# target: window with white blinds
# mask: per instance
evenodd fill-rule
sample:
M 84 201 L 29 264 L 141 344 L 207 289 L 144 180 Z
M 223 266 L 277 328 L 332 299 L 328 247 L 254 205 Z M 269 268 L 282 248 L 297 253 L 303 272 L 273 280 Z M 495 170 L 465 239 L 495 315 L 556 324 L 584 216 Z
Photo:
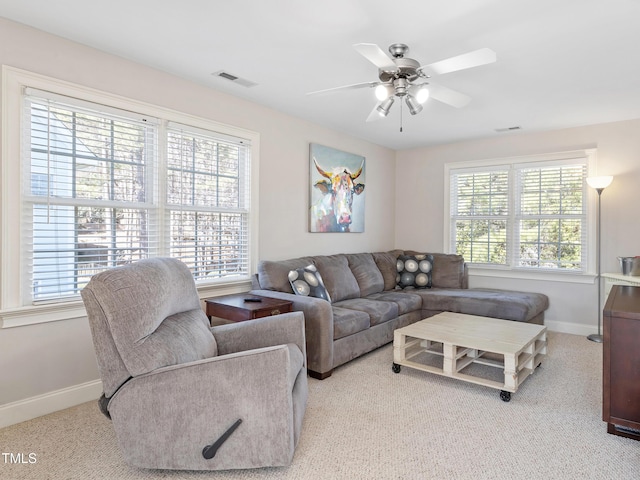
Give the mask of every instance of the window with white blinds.
M 485 171 L 454 173 L 451 178 L 452 206 L 451 219 L 452 227 L 455 237 L 455 251 L 464 257 L 468 263 L 481 263 L 501 265 L 507 265 L 507 241 L 510 211 L 509 202 L 509 169 L 498 169 Z
M 168 129 L 167 182 L 166 210 L 168 219 L 170 256 L 180 259 L 191 266 L 196 279 L 201 280 L 234 276 L 247 277 L 249 273 L 249 226 L 250 190 L 248 170 L 249 152 L 244 142 L 218 138 L 208 133 L 185 126 L 170 124 Z
M 28 259 L 24 266 L 31 300 L 35 302 L 58 300 L 76 297 L 92 275 L 102 270 L 152 256 L 173 256 L 189 265 L 198 283 L 249 278 L 250 234 L 249 230 L 250 198 L 250 141 L 226 136 L 213 131 L 174 123 L 167 119 L 145 117 L 137 114 L 58 95 L 27 89 L 23 98 L 23 144 L 22 245 Z
M 469 264 L 528 269 L 582 272 L 587 272 L 587 193 L 586 180 L 588 158 L 569 158 L 557 161 L 519 162 L 464 168 L 449 168 L 449 192 L 450 250 L 462 255 Z
M 586 163 L 540 167 L 530 166 L 516 167 L 516 204 L 515 229 L 518 266 L 524 267 L 573 270 L 582 271 L 586 270 L 586 239 L 587 235 L 586 222 Z
M 29 148 L 24 163 L 27 170 L 23 200 L 24 236 L 32 299 L 37 300 L 56 299 L 75 296 L 93 274 L 106 268 L 147 257 L 156 244 L 156 232 L 153 228 L 153 199 L 149 160 L 153 161 L 157 147 L 157 126 L 145 119 L 88 109 L 70 100 L 66 102 L 57 98 L 43 98 L 34 93 L 25 97 L 25 133 L 29 140 Z

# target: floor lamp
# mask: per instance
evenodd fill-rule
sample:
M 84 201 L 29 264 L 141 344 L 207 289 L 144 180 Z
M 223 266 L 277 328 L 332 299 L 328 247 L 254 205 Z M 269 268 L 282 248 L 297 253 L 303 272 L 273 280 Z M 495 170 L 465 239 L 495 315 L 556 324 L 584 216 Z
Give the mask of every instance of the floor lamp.
M 588 340 L 599 343 L 603 343 L 603 338 L 601 332 L 601 318 L 602 314 L 601 301 L 601 292 L 602 288 L 600 274 L 601 276 L 601 195 L 603 190 L 611 184 L 613 177 L 611 176 L 601 176 L 597 177 L 590 177 L 586 179 L 588 185 L 596 190 L 598 195 L 597 224 L 597 272 L 598 294 L 598 333 L 589 335 Z

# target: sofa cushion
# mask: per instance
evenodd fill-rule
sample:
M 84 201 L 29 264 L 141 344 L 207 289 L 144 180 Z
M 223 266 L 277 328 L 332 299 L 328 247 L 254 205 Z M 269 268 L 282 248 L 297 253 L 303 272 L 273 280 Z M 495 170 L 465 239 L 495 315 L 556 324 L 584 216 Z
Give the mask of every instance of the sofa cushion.
M 360 296 L 360 289 L 356 279 L 348 265 L 348 261 L 345 255 L 337 254 L 339 255 L 321 256 L 314 257 L 314 263 L 321 274 L 332 302 L 337 302 L 344 299 L 356 298 Z
M 294 293 L 288 278 L 289 272 L 294 269 L 303 268 L 313 263 L 312 257 L 302 257 L 293 259 L 278 261 L 260 261 L 258 264 L 258 278 L 261 289 L 285 292 L 288 293 Z
M 439 254 L 432 254 L 433 258 L 432 287 L 443 288 L 465 288 L 464 281 L 464 258 L 460 255 L 437 253 Z
M 360 289 L 360 296 L 365 297 L 371 294 L 384 291 L 384 281 L 383 276 L 370 253 L 363 253 L 361 254 L 347 254 L 348 265 L 355 277 Z
M 370 319 L 370 325 L 373 326 L 386 322 L 397 317 L 398 315 L 398 307 L 396 303 L 392 302 L 381 301 L 361 298 L 354 298 L 341 301 L 334 304 L 335 307 L 360 311 L 368 314 Z
M 365 312 L 351 309 L 336 307 L 335 304 L 332 308 L 333 312 L 334 332 L 333 339 L 336 340 L 370 328 L 370 316 Z
M 409 291 L 390 291 L 388 292 L 383 292 L 370 295 L 365 298 L 373 300 L 377 300 L 396 303 L 398 307 L 398 314 L 401 315 L 415 311 L 420 311 L 422 307 L 422 298 L 418 295 L 414 294 Z
M 465 288 L 464 279 L 464 258 L 460 255 L 454 254 L 430 253 L 433 257 L 432 288 Z M 409 255 L 417 255 L 425 253 L 411 250 L 408 250 L 403 253 Z
M 528 321 L 548 308 L 548 298 L 545 294 L 488 289 L 431 289 L 429 290 L 415 290 L 414 293 L 422 298 L 423 302 L 422 306 L 423 310 L 430 310 L 445 311 L 519 321 Z
M 306 267 L 289 271 L 288 277 L 295 294 L 305 296 L 310 296 L 323 299 L 331 302 L 331 300 L 323 282 L 322 278 L 315 265 L 311 264 Z
M 397 282 L 397 260 L 398 256 L 403 254 L 403 250 L 394 250 L 387 252 L 377 252 L 372 254 L 374 260 L 383 277 L 385 291 L 395 289 Z
M 418 289 L 430 288 L 432 283 L 433 255 L 421 254 L 419 255 L 400 255 L 397 260 L 398 286 L 402 288 L 412 287 Z

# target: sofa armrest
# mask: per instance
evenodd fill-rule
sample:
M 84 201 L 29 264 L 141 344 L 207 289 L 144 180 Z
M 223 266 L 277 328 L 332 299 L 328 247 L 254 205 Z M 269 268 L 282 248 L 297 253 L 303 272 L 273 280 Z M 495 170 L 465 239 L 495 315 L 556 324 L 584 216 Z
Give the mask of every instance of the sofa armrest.
M 330 372 L 333 367 L 333 340 L 334 332 L 333 311 L 330 303 L 325 300 L 313 297 L 303 296 L 283 292 L 268 290 L 253 290 L 249 293 L 261 296 L 288 300 L 293 302 L 293 311 L 299 311 L 304 312 L 307 361 L 307 368 L 314 372 L 321 373 Z
M 467 262 L 464 262 L 463 267 L 463 274 L 462 278 L 461 287 L 463 289 L 468 289 L 468 266 Z
M 248 350 L 285 344 L 296 344 L 306 358 L 304 314 L 300 312 L 292 312 L 248 321 L 211 327 L 211 331 L 215 338 L 218 346 L 218 354 L 221 355 Z

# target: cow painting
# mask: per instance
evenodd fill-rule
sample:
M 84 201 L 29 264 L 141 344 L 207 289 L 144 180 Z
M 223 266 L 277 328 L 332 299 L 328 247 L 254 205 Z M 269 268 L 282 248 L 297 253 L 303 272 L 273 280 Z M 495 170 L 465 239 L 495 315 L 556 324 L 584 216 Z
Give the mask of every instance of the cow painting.
M 312 183 L 312 188 L 321 194 L 321 198 L 311 205 L 310 226 L 310 232 L 342 232 L 363 231 L 363 205 L 359 205 L 360 211 L 354 212 L 354 198 L 363 192 L 365 185 L 357 180 L 362 176 L 364 168 L 364 158 L 358 157 L 360 164 L 352 170 L 348 166 L 341 164 L 330 169 L 319 163 L 315 156 L 312 156 L 312 168 L 318 172 L 321 178 Z M 355 230 L 352 228 L 355 216 L 359 216 Z

